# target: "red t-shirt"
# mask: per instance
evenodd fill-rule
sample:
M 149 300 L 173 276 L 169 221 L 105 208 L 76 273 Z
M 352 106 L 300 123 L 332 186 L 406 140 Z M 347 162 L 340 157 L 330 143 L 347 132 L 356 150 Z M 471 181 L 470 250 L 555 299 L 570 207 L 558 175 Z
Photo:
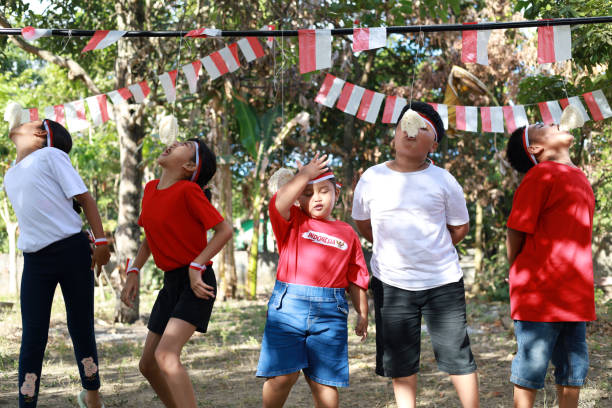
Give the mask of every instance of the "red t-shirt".
M 275 207 L 276 195 L 270 201 L 269 209 L 270 219 L 280 254 L 277 272 L 277 279 L 283 282 L 319 287 L 346 288 L 352 283 L 364 289 L 368 288 L 369 276 L 361 246 L 357 235 L 350 225 L 341 221 L 332 221 L 315 219 L 308 216 L 297 206 L 291 206 L 289 220 L 284 219 Z
M 189 181 L 178 181 L 166 189 L 158 190 L 157 186 L 160 180 L 151 180 L 145 187 L 142 202 L 141 213 L 137 223 L 144 228 L 147 241 L 157 266 L 164 271 L 169 271 L 189 264 L 200 254 L 207 244 L 207 231 L 224 220 L 217 210 L 211 204 L 197 184 Z
M 579 169 L 551 161 L 539 163 L 528 171 L 514 195 L 512 210 L 507 223 L 507 227 L 526 233 L 522 249 L 511 266 L 509 275 L 512 318 L 516 320 L 551 322 L 562 321 L 595 321 L 594 288 L 591 244 L 593 215 L 595 202 L 593 191 L 584 173 Z

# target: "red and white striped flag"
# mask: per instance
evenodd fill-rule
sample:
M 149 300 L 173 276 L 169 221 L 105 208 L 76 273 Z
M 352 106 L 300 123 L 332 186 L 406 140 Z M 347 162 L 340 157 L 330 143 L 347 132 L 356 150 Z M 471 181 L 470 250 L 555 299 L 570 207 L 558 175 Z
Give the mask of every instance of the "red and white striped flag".
M 553 101 L 539 102 L 538 105 L 541 115 L 543 122 L 548 125 L 555 124 L 559 124 L 562 113 L 562 111 L 558 101 L 554 100 Z
M 269 48 L 272 48 L 274 44 L 274 37 L 270 36 L 266 38 L 266 43 Z M 273 24 L 269 24 L 262 27 L 262 30 L 268 31 L 272 31 L 275 30 L 275 25 Z
M 364 94 L 361 100 L 360 107 L 357 116 L 358 119 L 363 120 L 370 123 L 375 123 L 381 106 L 384 99 L 384 94 L 380 93 L 369 90 L 365 90 Z
M 212 28 L 198 28 L 200 29 L 195 29 L 188 32 L 184 37 L 200 38 L 213 37 L 217 37 L 221 36 L 222 32 L 222 30 Z
M 594 120 L 598 121 L 612 117 L 612 111 L 604 94 L 601 89 L 595 91 L 582 94 Z
M 35 121 L 39 120 L 38 108 L 26 108 L 22 110 L 21 120 L 21 124 L 33 121 Z
M 383 113 L 382 123 L 389 123 L 393 124 L 397 123 L 400 114 L 403 108 L 407 105 L 407 101 L 405 98 L 394 96 L 387 96 Z
M 463 63 L 477 63 L 483 65 L 488 65 L 488 44 L 491 33 L 491 30 L 466 30 L 462 32 L 462 54 L 461 58 Z M 472 23 L 463 23 L 466 24 L 477 24 L 474 22 Z
M 345 83 L 345 81 L 341 79 L 330 74 L 326 74 L 325 79 L 314 101 L 327 107 L 332 108 L 339 97 L 343 87 Z
M 478 120 L 477 107 L 471 106 L 456 106 L 456 129 L 471 132 L 477 132 L 477 126 Z
M 168 102 L 173 103 L 176 99 L 176 82 L 177 70 L 173 70 L 160 75 L 159 78 L 160 82 L 164 91 L 165 96 Z
M 30 26 L 28 26 L 23 28 L 22 27 L 21 31 L 23 38 L 27 41 L 33 41 L 39 38 L 51 36 L 53 30 L 49 29 L 37 29 Z
M 301 75 L 302 74 L 331 67 L 331 47 L 332 41 L 331 30 L 327 29 L 300 29 L 298 32 L 300 71 Z
M 101 30 L 97 30 L 94 34 L 90 40 L 81 52 L 83 53 L 88 51 L 95 50 L 99 50 L 111 45 L 117 41 L 125 35 L 126 31 Z
M 449 129 L 448 128 L 448 106 L 444 104 L 430 103 L 429 103 L 438 113 L 442 120 L 444 127 L 445 130 Z
M 260 42 L 256 37 L 247 37 L 239 40 L 237 43 L 241 50 L 247 61 L 247 62 L 251 62 L 256 59 L 264 56 L 264 52 Z
M 571 51 L 571 30 L 569 25 L 559 26 L 542 26 L 538 27 L 538 63 L 541 64 L 567 60 L 572 58 Z
M 127 102 L 132 95 L 128 88 L 119 88 L 121 89 L 111 91 L 107 93 L 108 97 L 112 100 L 113 105 L 117 106 L 123 103 L 127 103 Z
M 197 90 L 197 84 L 198 78 L 200 74 L 202 63 L 199 59 L 189 64 L 183 66 L 182 69 L 187 79 L 189 89 L 190 93 L 195 93 Z
M 342 90 L 339 100 L 336 107 L 340 110 L 348 114 L 355 115 L 360 105 L 361 99 L 365 91 L 363 87 L 358 86 L 351 83 L 346 83 Z
M 492 107 L 480 107 L 481 116 L 482 130 L 483 132 L 498 133 L 504 133 L 504 121 L 502 107 L 496 106 Z
M 136 103 L 141 103 L 147 98 L 150 93 L 150 89 L 145 79 L 137 84 L 129 85 L 128 88 L 132 94 Z
M 516 105 L 512 106 L 503 106 L 502 109 L 506 122 L 506 126 L 508 133 L 511 133 L 518 128 L 528 125 L 528 121 L 525 109 L 523 105 Z
M 238 44 L 236 43 L 231 43 L 233 44 L 229 44 L 228 47 L 232 55 L 236 62 L 239 67 L 241 66 L 238 50 Z
M 49 106 L 44 108 L 44 112 L 45 118 L 55 121 L 59 123 L 63 126 L 66 126 L 65 116 L 64 105 L 55 105 L 53 106 Z
M 65 109 L 66 121 L 70 132 L 77 132 L 85 130 L 89 127 L 89 122 L 87 121 L 84 100 L 78 100 L 64 104 Z
M 218 51 L 218 52 L 229 71 L 230 72 L 234 72 L 239 69 L 240 65 L 237 55 L 234 54 L 229 47 L 226 46 Z
M 98 126 L 104 123 L 109 120 L 109 112 L 107 97 L 106 93 L 94 96 L 84 99 L 87 103 L 92 121 L 94 126 Z
M 386 27 L 376 27 L 374 28 L 355 28 L 353 32 L 353 40 L 352 47 L 354 52 L 385 47 L 387 38 Z
M 570 104 L 576 107 L 580 112 L 585 122 L 590 120 L 590 118 L 584 106 L 577 95 L 572 97 L 566 98 L 559 100 L 560 105 L 564 109 Z

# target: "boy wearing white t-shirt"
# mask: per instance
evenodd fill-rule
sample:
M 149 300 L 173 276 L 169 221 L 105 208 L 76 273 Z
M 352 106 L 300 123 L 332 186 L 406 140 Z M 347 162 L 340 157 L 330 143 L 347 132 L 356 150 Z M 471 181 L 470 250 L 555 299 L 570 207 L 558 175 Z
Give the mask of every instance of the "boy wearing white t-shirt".
M 416 374 L 419 370 L 421 317 L 425 318 L 439 369 L 449 373 L 463 407 L 475 407 L 479 406 L 476 367 L 470 347 L 466 319 L 464 286 L 455 245 L 463 239 L 469 230 L 469 217 L 462 189 L 453 176 L 445 170 L 435 166 L 426 156 L 433 152 L 444 135 L 443 123 L 437 112 L 427 103 L 413 102 L 401 112 L 392 145 L 396 151 L 394 160 L 374 166 L 365 171 L 355 188 L 352 215 L 361 234 L 373 244 L 371 287 L 374 293 L 377 349 L 376 374 L 393 379 L 396 402 L 401 407 L 416 406 Z

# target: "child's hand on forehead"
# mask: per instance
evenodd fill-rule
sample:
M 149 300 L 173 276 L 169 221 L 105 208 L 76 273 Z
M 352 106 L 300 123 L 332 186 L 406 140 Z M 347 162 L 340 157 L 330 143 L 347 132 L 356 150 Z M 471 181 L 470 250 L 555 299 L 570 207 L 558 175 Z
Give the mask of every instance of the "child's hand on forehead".
M 299 173 L 306 175 L 310 181 L 311 180 L 326 172 L 328 168 L 327 154 L 320 157 L 318 151 L 314 157 L 307 165 L 303 165 L 298 159 L 296 162 L 298 167 Z

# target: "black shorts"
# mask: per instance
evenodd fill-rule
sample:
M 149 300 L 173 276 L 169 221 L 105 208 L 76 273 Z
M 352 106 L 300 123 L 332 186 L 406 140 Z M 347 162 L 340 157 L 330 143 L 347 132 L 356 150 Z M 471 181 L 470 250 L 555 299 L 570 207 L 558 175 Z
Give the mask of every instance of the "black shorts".
M 471 351 L 467 328 L 464 287 L 462 279 L 457 282 L 430 289 L 418 291 L 405 290 L 387 284 L 372 276 L 370 284 L 374 295 L 376 330 L 376 373 L 381 376 L 394 378 L 410 376 L 419 371 L 421 331 L 421 318 L 424 317 L 432 343 L 439 370 L 454 375 L 468 374 L 476 371 L 476 365 Z
M 174 317 L 183 320 L 196 326 L 196 331 L 205 333 L 209 322 L 215 298 L 206 300 L 196 296 L 191 288 L 188 271 L 188 266 L 184 266 L 164 273 L 164 286 L 160 291 L 153 307 L 147 327 L 151 331 L 162 336 L 170 318 Z M 215 288 L 215 296 L 217 286 L 214 272 L 211 266 L 207 266 L 202 275 L 203 282 Z

